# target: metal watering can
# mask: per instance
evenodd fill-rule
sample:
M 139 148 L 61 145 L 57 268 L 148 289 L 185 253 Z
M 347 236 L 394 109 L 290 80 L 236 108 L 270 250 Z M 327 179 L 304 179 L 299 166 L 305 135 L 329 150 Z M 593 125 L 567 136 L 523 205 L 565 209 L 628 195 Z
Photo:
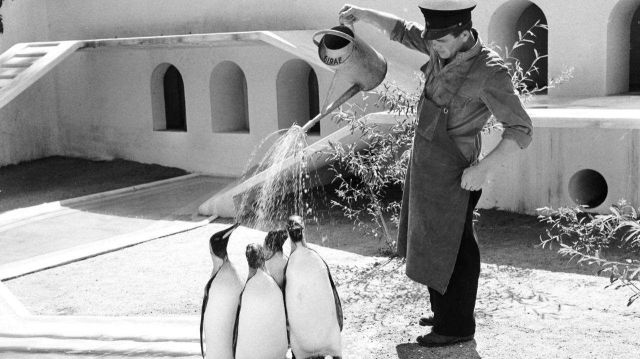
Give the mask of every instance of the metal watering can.
M 371 90 L 379 85 L 385 78 L 387 71 L 387 62 L 381 54 L 360 39 L 355 36 L 353 30 L 349 26 L 342 25 L 326 30 L 319 31 L 313 35 L 313 41 L 318 47 L 318 54 L 323 63 L 335 69 L 334 82 L 337 77 L 344 79 L 353 85 L 337 99 L 331 103 L 314 118 L 306 123 L 302 128 L 305 132 L 321 119 L 359 92 Z
M 381 54 L 360 39 L 355 36 L 353 31 L 349 26 L 341 25 L 328 30 L 322 30 L 313 35 L 313 41 L 318 47 L 318 54 L 321 60 L 328 66 L 335 68 L 336 72 L 350 81 L 350 82 L 359 86 L 361 91 L 368 91 L 378 86 L 383 80 L 387 71 L 387 63 Z M 317 40 L 319 36 L 323 36 L 319 41 Z

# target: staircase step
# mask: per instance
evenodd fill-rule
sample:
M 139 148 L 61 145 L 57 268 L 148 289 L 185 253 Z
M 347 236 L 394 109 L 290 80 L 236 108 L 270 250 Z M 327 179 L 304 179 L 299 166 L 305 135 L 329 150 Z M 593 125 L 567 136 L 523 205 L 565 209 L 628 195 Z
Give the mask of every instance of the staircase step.
M 10 79 L 0 78 L 0 89 L 1 89 L 10 85 L 13 81 L 14 80 Z
M 50 42 L 46 43 L 42 42 L 43 43 L 30 43 L 26 46 L 31 48 L 46 47 L 55 47 L 61 44 L 57 42 Z
M 202 359 L 201 355 L 189 355 L 183 356 L 181 355 L 177 356 L 173 355 L 169 356 L 160 356 L 153 354 L 141 354 L 137 355 L 119 354 L 102 354 L 98 356 L 91 354 L 63 353 L 42 353 L 36 352 L 32 353 L 28 352 L 6 352 L 0 353 L 0 358 L 15 359 L 98 359 L 96 358 L 103 359 Z
M 33 58 L 42 57 L 46 55 L 48 53 L 39 51 L 38 52 L 32 51 L 34 52 L 23 52 L 15 54 L 14 57 L 20 57 Z
M 13 79 L 19 75 L 25 69 L 21 68 L 0 68 L 0 79 Z
M 109 341 L 78 339 L 59 339 L 38 337 L 22 338 L 0 337 L 0 353 L 6 352 L 29 353 L 55 353 L 78 354 L 93 354 L 100 355 L 123 354 L 131 357 L 142 356 L 153 354 L 154 357 L 159 356 L 187 356 L 198 355 L 200 351 L 199 343 L 187 342 L 173 342 L 169 341 L 159 342 L 139 342 L 131 340 L 121 340 Z
M 23 69 L 15 68 L 0 68 L 0 76 L 2 76 L 2 78 L 7 78 L 11 77 L 11 78 L 15 77 L 23 71 L 25 71 Z
M 164 341 L 199 343 L 199 334 L 198 330 L 199 316 L 187 316 L 166 318 L 150 317 L 107 317 L 85 316 L 34 316 L 8 317 L 0 318 L 0 337 L 28 338 L 33 337 L 68 339 L 81 339 L 115 341 L 124 341 L 131 340 L 151 342 L 166 342 Z M 20 311 L 20 307 L 15 310 Z
M 83 41 L 62 41 L 60 42 L 22 43 L 16 44 L 0 55 L 0 108 L 7 104 L 40 78 L 83 45 Z
M 18 67 L 25 68 L 30 66 L 39 58 L 27 57 L 13 57 L 0 64 L 0 66 L 5 68 L 9 67 L 13 68 Z

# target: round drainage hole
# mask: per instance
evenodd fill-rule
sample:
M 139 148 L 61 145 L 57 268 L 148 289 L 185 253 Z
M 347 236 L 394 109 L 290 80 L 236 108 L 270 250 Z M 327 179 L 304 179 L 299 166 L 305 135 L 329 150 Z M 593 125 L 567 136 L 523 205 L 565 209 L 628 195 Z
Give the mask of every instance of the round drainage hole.
M 608 192 L 608 187 L 605 178 L 597 171 L 590 169 L 584 169 L 575 173 L 570 179 L 568 187 L 570 197 L 576 204 L 584 206 L 588 208 L 595 208 L 602 204 L 606 199 Z

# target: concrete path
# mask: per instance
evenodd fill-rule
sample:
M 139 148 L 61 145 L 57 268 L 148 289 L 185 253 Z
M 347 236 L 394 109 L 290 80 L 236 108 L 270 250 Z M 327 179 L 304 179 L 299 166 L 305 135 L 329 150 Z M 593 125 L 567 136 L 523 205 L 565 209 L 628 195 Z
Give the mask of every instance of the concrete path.
M 50 268 L 206 225 L 225 228 L 227 224 L 211 223 L 212 218 L 197 216 L 197 207 L 213 194 L 229 185 L 232 179 L 193 175 L 168 180 L 7 212 L 0 214 L 0 244 L 4 250 L 0 254 L 0 280 L 7 280 Z M 117 317 L 33 315 L 0 281 L 0 358 L 22 359 L 39 358 L 45 359 L 132 358 L 199 358 L 200 352 L 198 331 L 199 315 L 163 317 Z M 246 277 L 246 261 L 244 251 L 248 243 L 261 242 L 266 233 L 242 226 L 235 232 L 236 236 L 228 248 L 230 258 L 238 265 L 241 276 Z M 334 249 L 311 245 L 331 264 L 359 262 L 362 256 Z M 30 245 L 25 245 L 26 237 Z
M 211 218 L 197 216 L 197 206 L 230 183 L 232 179 L 195 175 L 188 175 L 172 179 L 8 212 L 0 214 L 0 243 L 3 249 L 0 253 L 0 280 L 6 280 L 126 247 L 209 224 Z M 198 325 L 196 317 L 151 318 L 147 317 L 112 317 L 40 316 L 32 315 L 4 285 L 0 282 L 0 358 L 88 358 L 97 356 L 106 358 L 199 357 L 199 340 L 192 329 Z
M 0 215 L 0 243 L 4 249 L 0 252 L 0 280 L 4 280 L 111 251 L 169 234 L 187 230 L 209 223 L 208 218 L 197 216 L 197 208 L 204 200 L 230 183 L 232 179 L 193 175 L 188 175 L 172 179 L 53 203 L 6 212 Z

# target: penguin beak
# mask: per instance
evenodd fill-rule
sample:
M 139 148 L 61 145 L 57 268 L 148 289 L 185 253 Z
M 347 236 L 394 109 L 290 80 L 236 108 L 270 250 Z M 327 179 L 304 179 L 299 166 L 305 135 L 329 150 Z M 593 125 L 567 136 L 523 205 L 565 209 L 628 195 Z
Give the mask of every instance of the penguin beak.
M 212 253 L 215 252 L 214 248 L 226 247 L 231 234 L 241 223 L 236 223 L 231 226 L 221 231 L 214 233 L 210 238 L 209 245 L 210 243 L 210 249 Z
M 231 234 L 240 224 L 241 223 L 235 223 L 230 227 L 224 230 L 222 236 L 223 239 L 228 239 Z

